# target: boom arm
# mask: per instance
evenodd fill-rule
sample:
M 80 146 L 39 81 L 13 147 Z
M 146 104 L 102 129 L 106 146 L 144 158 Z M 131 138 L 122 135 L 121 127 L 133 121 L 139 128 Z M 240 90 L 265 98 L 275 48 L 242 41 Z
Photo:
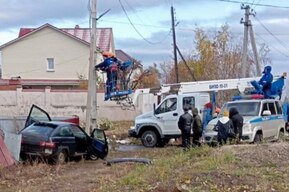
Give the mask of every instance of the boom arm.
M 156 91 L 156 89 L 153 90 L 149 88 L 145 89 L 139 89 L 135 90 L 132 101 L 134 105 L 136 104 L 138 96 L 141 94 L 146 94 L 153 93 L 159 95 L 161 95 L 167 93 L 174 92 L 179 94 L 183 94 L 197 92 L 222 91 L 220 90 L 233 90 L 237 89 L 241 92 L 239 93 L 244 93 L 245 89 L 248 88 L 252 88 L 251 81 L 259 81 L 261 77 L 253 77 L 249 78 L 229 79 L 218 80 L 204 81 L 184 82 L 173 84 L 163 84 L 160 89 L 161 90 Z M 281 76 L 275 76 L 272 81 L 276 81 Z
M 161 91 L 162 93 L 167 92 L 174 87 L 178 87 L 178 93 L 183 93 L 202 92 L 214 91 L 227 90 L 232 90 L 237 89 L 242 93 L 244 92 L 246 88 L 252 88 L 252 86 L 250 82 L 254 80 L 258 81 L 261 77 L 253 77 L 251 78 L 230 79 L 219 80 L 205 81 L 185 82 L 174 84 L 166 84 L 162 85 Z M 274 77 L 273 81 L 279 78 L 280 77 Z

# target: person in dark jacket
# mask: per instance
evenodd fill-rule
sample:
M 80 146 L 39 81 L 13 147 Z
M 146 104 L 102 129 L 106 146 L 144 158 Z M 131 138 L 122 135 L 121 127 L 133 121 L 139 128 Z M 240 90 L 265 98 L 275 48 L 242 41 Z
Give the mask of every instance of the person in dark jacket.
M 184 149 L 188 149 L 189 148 L 191 143 L 190 140 L 191 129 L 193 121 L 193 117 L 189 112 L 188 113 L 189 109 L 186 105 L 183 110 L 184 110 L 184 114 L 180 116 L 178 123 L 178 126 L 181 131 L 182 143 L 182 147 L 183 145 Z
M 199 115 L 198 114 L 198 110 L 197 108 L 193 108 L 192 110 L 193 118 L 194 118 L 193 125 L 193 147 L 196 146 L 201 146 L 200 139 L 202 135 L 202 121 Z
M 236 135 L 237 142 L 239 142 L 241 140 L 242 136 L 243 121 L 243 117 L 239 114 L 238 110 L 234 107 L 232 107 L 229 111 L 229 118 L 232 120 L 234 128 L 234 131 Z
M 219 145 L 223 145 L 227 143 L 227 139 L 230 138 L 234 137 L 233 131 L 234 131 L 233 123 L 231 119 L 229 119 L 229 112 L 225 110 L 223 113 L 223 115 L 218 121 L 216 125 L 215 130 L 218 132 L 217 137 L 217 138 Z

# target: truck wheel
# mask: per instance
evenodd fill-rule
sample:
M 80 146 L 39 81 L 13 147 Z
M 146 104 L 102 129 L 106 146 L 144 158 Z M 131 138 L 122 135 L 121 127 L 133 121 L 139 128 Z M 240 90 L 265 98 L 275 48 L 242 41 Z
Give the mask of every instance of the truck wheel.
M 256 144 L 260 144 L 262 141 L 262 134 L 260 133 L 256 133 L 254 140 L 255 145 Z
M 155 131 L 149 130 L 147 131 L 146 131 L 142 134 L 141 138 L 142 144 L 146 147 L 155 147 L 158 141 L 157 135 L 156 135 Z

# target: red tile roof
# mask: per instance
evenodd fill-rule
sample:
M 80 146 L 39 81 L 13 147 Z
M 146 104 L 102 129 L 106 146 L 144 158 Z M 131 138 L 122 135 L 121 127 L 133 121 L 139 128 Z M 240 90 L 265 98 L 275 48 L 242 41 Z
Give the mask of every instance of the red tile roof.
M 18 38 L 16 40 L 24 37 L 32 32 L 34 32 L 45 27 L 49 27 L 51 28 L 60 30 L 60 31 L 70 35 L 71 36 L 75 37 L 76 40 L 85 41 L 83 42 L 90 43 L 90 28 L 81 28 L 77 25 L 73 28 L 57 28 L 49 24 L 46 24 L 38 28 L 21 28 L 19 32 Z M 104 51 L 108 51 L 110 50 L 110 46 L 113 37 L 112 28 L 97 28 L 96 33 L 97 46 L 102 50 Z
M 133 60 L 133 58 L 127 54 L 122 50 L 115 50 L 116 56 L 118 59 L 124 62 L 129 60 Z
M 116 56 L 118 59 L 124 62 L 129 60 L 132 61 L 136 61 L 135 64 L 137 64 L 138 67 L 142 67 L 142 64 L 132 57 L 130 56 L 122 50 L 121 49 L 119 50 L 115 50 Z

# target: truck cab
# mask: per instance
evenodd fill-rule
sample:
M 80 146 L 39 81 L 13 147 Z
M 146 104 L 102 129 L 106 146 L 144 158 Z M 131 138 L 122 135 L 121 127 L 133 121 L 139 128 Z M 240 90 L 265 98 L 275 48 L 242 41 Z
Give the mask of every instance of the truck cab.
M 210 97 L 209 93 L 191 93 L 187 94 L 168 95 L 154 110 L 136 117 L 134 126 L 127 132 L 130 137 L 140 138 L 144 146 L 149 147 L 162 146 L 168 143 L 171 138 L 177 138 L 181 136 L 181 133 L 178 127 L 177 123 L 180 117 L 183 113 L 183 107 L 187 105 L 191 109 L 196 107 L 201 114 L 203 107 L 206 103 L 210 102 Z
M 215 126 L 225 110 L 229 111 L 233 106 L 237 109 L 240 115 L 242 115 L 244 119 L 242 139 L 243 142 L 253 143 L 257 143 L 263 140 L 274 140 L 279 138 L 281 134 L 285 134 L 285 125 L 286 123 L 283 116 L 281 104 L 279 100 L 269 99 L 265 99 L 263 100 L 243 100 L 231 101 L 224 104 L 218 117 L 210 121 L 207 126 L 204 132 L 204 138 L 206 143 L 212 144 L 217 142 L 217 132 L 213 130 Z

